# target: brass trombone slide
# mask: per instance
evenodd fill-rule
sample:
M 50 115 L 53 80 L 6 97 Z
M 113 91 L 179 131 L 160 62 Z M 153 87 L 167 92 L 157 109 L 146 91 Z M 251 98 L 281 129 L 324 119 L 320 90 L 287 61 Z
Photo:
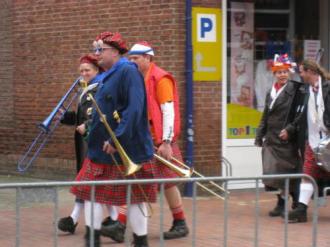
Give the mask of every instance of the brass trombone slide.
M 192 177 L 191 176 L 193 172 L 193 168 L 183 169 L 177 166 L 164 158 L 157 154 L 154 154 L 154 157 L 163 164 L 167 166 L 167 167 L 175 172 L 180 176 L 186 178 Z
M 221 190 L 226 193 L 230 194 L 230 192 L 225 190 L 224 188 L 212 181 L 209 181 L 209 183 Z M 182 166 L 186 168 L 189 168 L 189 166 L 188 166 L 179 160 L 173 157 L 172 156 L 172 160 L 176 162 Z M 193 170 L 193 173 L 200 177 L 206 177 L 204 176 L 200 173 L 195 170 Z
M 199 182 L 196 182 L 196 184 L 206 191 L 215 196 L 223 200 L 225 200 L 225 198 L 212 190 L 208 188 Z M 227 193 L 229 193 L 228 191 Z
M 187 171 L 191 171 L 189 178 L 193 173 L 200 177 L 205 177 L 203 175 L 192 168 L 191 168 L 181 161 L 177 159 L 174 157 L 172 157 L 171 160 L 177 163 L 187 169 Z M 196 184 L 206 191 L 215 196 L 219 198 L 224 200 L 224 197 L 215 192 L 199 182 L 196 182 Z M 224 188 L 212 181 L 210 181 L 208 182 L 222 191 L 228 194 L 231 192 L 225 190 Z M 172 165 L 168 168 L 175 167 L 181 170 L 185 170 L 178 167 L 160 156 L 155 154 L 155 156 L 157 156 L 161 158 Z M 179 173 L 178 173 L 179 175 L 181 174 Z M 181 177 L 186 177 L 184 176 L 183 176 Z

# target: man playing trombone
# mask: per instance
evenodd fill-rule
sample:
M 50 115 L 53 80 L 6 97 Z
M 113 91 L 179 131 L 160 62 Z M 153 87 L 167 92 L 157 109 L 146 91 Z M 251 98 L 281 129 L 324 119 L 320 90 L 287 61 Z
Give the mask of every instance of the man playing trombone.
M 180 125 L 179 102 L 175 80 L 173 76 L 166 71 L 159 67 L 153 62 L 154 50 L 147 42 L 144 41 L 134 44 L 128 53 L 129 59 L 137 64 L 140 71 L 144 77 L 145 85 L 147 94 L 148 110 L 148 117 L 154 143 L 157 148 L 157 154 L 170 161 L 173 157 L 182 160 L 181 152 L 176 141 L 180 132 Z M 165 196 L 173 217 L 173 224 L 170 230 L 164 233 L 164 239 L 172 239 L 184 237 L 189 233 L 185 218 L 181 196 L 176 184 L 165 184 Z M 174 171 L 166 166 L 159 163 L 157 166 L 160 174 L 160 178 L 176 178 L 180 176 Z
M 127 174 L 134 174 L 134 178 L 155 178 L 155 166 L 151 161 L 153 157 L 153 144 L 149 129 L 147 115 L 147 108 L 143 79 L 135 65 L 122 56 L 127 50 L 125 42 L 119 33 L 104 32 L 97 36 L 93 44 L 99 65 L 105 70 L 103 79 L 95 96 L 94 107 L 88 140 L 88 150 L 87 157 L 84 161 L 83 166 L 76 179 L 77 181 L 100 180 L 111 180 L 127 178 L 132 178 L 132 176 L 123 177 Z M 94 217 L 91 219 L 91 186 L 74 186 L 71 190 L 76 196 L 85 200 L 85 212 L 86 232 L 85 236 L 86 246 L 90 246 L 90 233 L 92 224 L 94 229 L 94 246 L 100 246 L 100 232 L 102 220 L 102 204 L 116 205 L 118 206 L 126 204 L 126 185 L 100 185 L 95 187 Z M 148 247 L 147 234 L 146 202 L 156 202 L 157 184 L 147 184 L 142 186 L 132 185 L 131 205 L 128 211 L 128 216 L 134 235 L 134 247 Z M 114 116 L 116 112 L 122 121 L 117 122 Z

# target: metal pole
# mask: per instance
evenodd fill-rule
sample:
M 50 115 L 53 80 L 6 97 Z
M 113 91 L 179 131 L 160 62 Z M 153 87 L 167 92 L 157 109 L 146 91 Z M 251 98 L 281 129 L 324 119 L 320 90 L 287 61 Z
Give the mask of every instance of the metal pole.
M 164 183 L 161 183 L 160 186 L 161 186 L 160 189 L 159 201 L 160 205 L 160 246 L 163 247 L 164 247 L 164 235 L 163 237 L 164 228 L 163 223 L 164 225 Z
M 193 144 L 194 139 L 193 122 L 193 70 L 192 59 L 193 55 L 192 40 L 192 5 L 191 0 L 186 0 L 186 60 L 185 58 L 186 66 L 186 158 L 185 162 L 189 167 L 193 167 Z M 191 197 L 192 195 L 192 183 L 186 183 L 185 188 L 184 195 Z
M 21 203 L 20 199 L 21 191 L 21 187 L 17 187 L 19 188 L 16 188 L 16 242 L 15 247 L 19 247 L 20 245 L 20 235 L 21 231 L 20 224 L 20 207 Z
M 255 209 L 255 247 L 258 247 L 259 245 L 259 213 L 260 210 L 259 209 L 260 191 L 259 188 L 259 179 L 256 179 L 256 192 Z

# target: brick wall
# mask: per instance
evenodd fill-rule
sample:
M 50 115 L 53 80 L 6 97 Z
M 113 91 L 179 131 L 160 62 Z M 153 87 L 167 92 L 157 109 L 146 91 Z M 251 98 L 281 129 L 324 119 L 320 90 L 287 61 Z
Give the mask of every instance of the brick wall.
M 4 88 L 0 93 L 0 112 L 2 120 L 0 122 L 0 163 L 2 172 L 15 171 L 16 166 L 15 162 L 28 146 L 39 131 L 36 127 L 51 111 L 78 75 L 77 70 L 78 58 L 91 49 L 91 44 L 96 35 L 103 31 L 120 31 L 130 45 L 139 40 L 147 40 L 155 47 L 156 55 L 155 62 L 175 75 L 178 81 L 181 104 L 182 117 L 184 117 L 185 101 L 185 1 L 179 0 L 125 0 L 119 1 L 103 0 L 46 0 L 23 0 L 11 1 L 2 1 L 0 13 L 1 26 L 0 33 L 1 40 L 0 45 L 0 79 Z M 221 82 L 208 83 L 194 82 L 195 118 L 195 162 L 197 169 L 208 175 L 218 173 L 220 165 L 221 115 Z M 30 172 L 39 176 L 56 177 L 72 177 L 75 168 L 73 142 L 73 128 L 62 126 L 55 131 L 49 143 L 43 151 Z M 193 1 L 194 6 L 205 7 L 220 7 L 220 0 L 210 0 L 206 1 Z M 184 128 L 180 143 L 184 150 Z M 183 127 L 185 122 L 182 118 Z
M 11 32 L 12 22 L 11 1 L 1 1 L 0 4 L 0 83 L 1 87 L 0 94 L 0 114 L 1 118 L 0 125 L 0 150 L 4 150 L 1 152 L 6 155 L 9 151 L 9 147 L 7 145 L 10 135 L 7 134 L 12 130 L 12 125 L 14 118 L 13 103 L 14 105 L 13 94 L 13 56 L 12 54 L 13 50 L 12 43 L 13 45 Z
M 221 123 L 221 105 L 222 97 L 221 82 L 194 82 L 194 131 L 195 135 L 194 152 L 194 157 L 196 169 L 204 175 L 211 175 L 213 176 L 221 174 Z M 221 0 L 192 0 L 193 7 L 200 7 L 221 8 Z

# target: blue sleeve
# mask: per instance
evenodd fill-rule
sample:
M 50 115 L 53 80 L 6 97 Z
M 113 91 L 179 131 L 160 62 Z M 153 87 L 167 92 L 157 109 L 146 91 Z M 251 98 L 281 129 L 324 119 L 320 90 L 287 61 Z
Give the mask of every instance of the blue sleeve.
M 145 105 L 145 93 L 143 77 L 136 68 L 132 66 L 128 66 L 128 68 L 125 68 L 124 73 L 121 84 L 121 93 L 125 103 L 125 107 L 120 111 L 120 117 L 121 119 L 115 131 L 117 138 L 122 140 L 122 142 L 126 142 L 132 139 L 134 132 L 138 130 L 141 119 L 143 117 L 143 113 Z

